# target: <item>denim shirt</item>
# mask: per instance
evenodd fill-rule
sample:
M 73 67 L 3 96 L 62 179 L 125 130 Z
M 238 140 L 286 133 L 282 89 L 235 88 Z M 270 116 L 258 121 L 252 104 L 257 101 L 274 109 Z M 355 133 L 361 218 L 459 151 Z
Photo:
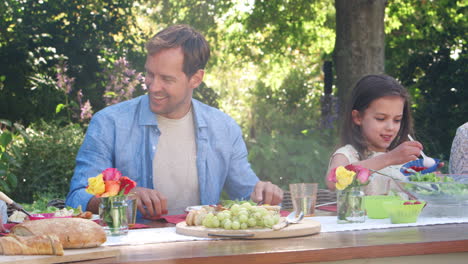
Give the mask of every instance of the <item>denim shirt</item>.
M 113 167 L 121 171 L 123 175 L 133 179 L 139 187 L 144 187 L 157 190 L 164 194 L 164 190 L 158 190 L 157 186 L 153 186 L 152 164 L 157 147 L 160 134 L 156 116 L 150 109 L 148 94 L 111 106 L 96 113 L 90 123 L 83 143 L 77 155 L 75 171 L 71 181 L 70 190 L 66 199 L 66 205 L 76 208 L 81 205 L 84 211 L 92 195 L 85 191 L 89 178 L 97 175 L 107 168 Z M 253 171 L 247 159 L 247 149 L 240 128 L 234 120 L 226 114 L 214 108 L 192 99 L 192 104 L 194 115 L 197 151 L 196 161 L 198 173 L 200 200 L 202 204 L 217 204 L 221 193 L 224 187 L 230 199 L 248 199 L 255 185 L 259 180 Z M 180 191 L 184 192 L 184 186 L 179 186 Z

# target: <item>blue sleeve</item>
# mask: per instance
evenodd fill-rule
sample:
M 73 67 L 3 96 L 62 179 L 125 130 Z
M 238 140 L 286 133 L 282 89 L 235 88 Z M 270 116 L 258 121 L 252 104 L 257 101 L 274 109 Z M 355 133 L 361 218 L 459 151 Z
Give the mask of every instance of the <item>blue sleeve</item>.
M 232 153 L 229 168 L 226 184 L 226 191 L 230 198 L 231 199 L 246 200 L 250 199 L 250 196 L 253 191 L 255 186 L 259 180 L 258 178 L 252 169 L 248 159 L 248 152 L 242 134 L 240 127 L 233 121 L 234 124 L 231 129 L 233 138 Z
M 100 173 L 106 168 L 113 167 L 114 154 L 114 125 L 112 121 L 108 119 L 103 115 L 96 113 L 90 123 L 83 143 L 77 155 L 75 171 L 71 181 L 70 190 L 66 199 L 66 205 L 75 208 L 81 205 L 83 210 L 86 210 L 88 202 L 94 196 L 84 191 L 88 184 L 88 178 L 94 177 Z

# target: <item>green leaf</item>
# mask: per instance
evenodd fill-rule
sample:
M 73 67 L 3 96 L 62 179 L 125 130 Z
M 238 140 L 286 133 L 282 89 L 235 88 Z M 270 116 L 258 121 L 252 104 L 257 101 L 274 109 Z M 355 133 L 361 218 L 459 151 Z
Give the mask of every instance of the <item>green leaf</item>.
M 65 106 L 64 104 L 58 104 L 56 107 L 56 114 L 60 112 Z
M 18 183 L 16 175 L 12 173 L 8 173 L 10 174 L 7 174 L 7 179 L 9 183 L 13 188 L 17 187 L 17 183 Z
M 5 147 L 11 142 L 13 137 L 12 138 L 12 134 L 8 131 L 4 131 L 0 136 L 0 145 L 4 147 Z
M 0 123 L 5 125 L 11 127 L 12 124 L 10 123 L 12 122 L 6 119 L 0 119 Z
M 1 190 L 5 192 L 9 192 L 10 190 L 10 189 L 6 182 L 2 180 L 0 180 Z

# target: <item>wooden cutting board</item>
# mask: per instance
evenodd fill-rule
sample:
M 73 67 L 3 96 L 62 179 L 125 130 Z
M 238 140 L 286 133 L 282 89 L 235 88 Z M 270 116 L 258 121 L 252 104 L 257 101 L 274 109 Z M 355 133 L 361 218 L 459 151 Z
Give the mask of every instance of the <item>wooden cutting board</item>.
M 277 230 L 266 228 L 238 230 L 228 230 L 217 228 L 208 228 L 201 226 L 187 226 L 185 221 L 177 224 L 176 227 L 176 232 L 183 235 L 211 238 L 218 237 L 226 237 L 237 238 L 254 239 L 277 238 L 281 238 L 302 236 L 311 235 L 319 233 L 321 229 L 321 225 L 319 222 L 309 219 L 304 219 L 299 223 L 290 225 L 283 229 Z
M 8 263 L 21 264 L 32 264 L 30 263 L 39 264 L 62 263 L 66 262 L 79 261 L 98 259 L 113 257 L 120 255 L 120 249 L 113 247 L 107 247 L 101 246 L 96 248 L 82 249 L 66 249 L 63 256 L 42 255 L 34 256 L 0 256 L 0 263 L 4 264 Z

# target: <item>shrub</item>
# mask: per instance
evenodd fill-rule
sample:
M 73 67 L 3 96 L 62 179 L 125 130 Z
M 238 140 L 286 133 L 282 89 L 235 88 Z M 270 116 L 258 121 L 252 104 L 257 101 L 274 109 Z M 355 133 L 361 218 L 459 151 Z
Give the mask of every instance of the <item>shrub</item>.
M 35 197 L 39 197 L 45 193 L 51 193 L 58 197 L 65 197 L 69 190 L 69 185 L 75 166 L 75 158 L 83 139 L 84 134 L 82 128 L 76 124 L 71 124 L 64 127 L 60 127 L 54 124 L 49 124 L 42 121 L 32 125 L 26 130 L 29 140 L 24 142 L 17 143 L 22 153 L 20 168 L 14 173 L 18 178 L 18 187 L 13 194 L 13 196 L 17 202 L 31 203 Z
M 249 160 L 258 177 L 263 181 L 270 181 L 278 185 L 284 190 L 289 190 L 289 183 L 310 182 L 317 182 L 321 188 L 325 188 L 324 179 L 328 165 L 329 158 L 332 151 L 333 144 L 330 144 L 328 137 L 322 136 L 317 133 L 298 136 L 287 134 L 272 136 L 268 134 L 257 135 L 256 139 L 247 142 L 249 149 Z
M 17 147 L 12 143 L 22 137 L 18 132 L 22 132 L 20 125 L 16 124 L 12 125 L 10 121 L 4 119 L 0 119 L 0 190 L 7 193 L 11 192 L 17 185 L 17 179 L 16 175 L 12 172 L 15 168 L 19 168 L 19 163 L 17 157 L 19 155 L 19 151 Z

